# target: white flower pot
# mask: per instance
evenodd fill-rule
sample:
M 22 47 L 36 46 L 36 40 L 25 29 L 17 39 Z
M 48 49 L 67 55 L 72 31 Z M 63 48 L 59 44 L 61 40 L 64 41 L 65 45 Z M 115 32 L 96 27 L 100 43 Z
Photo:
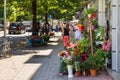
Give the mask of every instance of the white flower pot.
M 73 78 L 73 69 L 72 65 L 67 65 L 68 71 L 68 78 Z

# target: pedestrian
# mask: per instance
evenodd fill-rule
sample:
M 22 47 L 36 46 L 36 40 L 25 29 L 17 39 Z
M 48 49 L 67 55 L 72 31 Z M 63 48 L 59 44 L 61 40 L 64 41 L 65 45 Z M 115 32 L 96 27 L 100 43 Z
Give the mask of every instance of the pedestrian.
M 59 55 L 58 55 L 60 58 L 60 62 L 59 75 L 60 76 L 65 75 L 63 74 L 67 73 L 65 67 L 67 66 L 65 62 L 64 63 L 64 58 L 68 57 L 69 55 L 70 57 L 70 52 L 68 51 L 63 51 L 59 52 Z
M 65 51 L 66 49 L 66 48 L 69 44 L 69 40 L 70 38 L 69 33 L 70 29 L 69 28 L 69 24 L 66 24 L 63 28 L 63 40 Z
M 71 24 L 70 27 L 70 41 L 74 43 L 75 41 L 75 36 L 74 33 L 75 35 L 74 30 L 75 32 L 74 24 Z
M 56 26 L 56 30 L 54 31 L 59 32 L 59 28 L 57 24 Z
M 78 27 L 76 25 L 75 27 L 75 39 L 76 41 L 80 41 L 82 37 L 82 35 Z

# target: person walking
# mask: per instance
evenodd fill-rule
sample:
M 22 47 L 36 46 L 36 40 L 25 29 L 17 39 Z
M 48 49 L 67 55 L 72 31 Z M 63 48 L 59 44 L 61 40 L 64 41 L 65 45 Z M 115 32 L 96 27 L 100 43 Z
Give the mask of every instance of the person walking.
M 69 24 L 66 24 L 63 28 L 63 37 L 64 47 L 66 51 L 66 47 L 68 46 L 70 37 L 69 34 L 70 29 L 69 28 Z
M 75 26 L 75 39 L 76 41 L 80 41 L 82 37 L 81 33 L 77 26 Z

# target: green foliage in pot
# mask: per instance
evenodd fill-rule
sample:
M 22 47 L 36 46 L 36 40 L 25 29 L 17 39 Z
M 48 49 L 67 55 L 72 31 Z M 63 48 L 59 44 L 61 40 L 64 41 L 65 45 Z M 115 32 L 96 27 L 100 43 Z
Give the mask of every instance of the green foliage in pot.
M 96 64 L 97 64 L 97 68 L 100 69 L 105 69 L 106 65 L 107 52 L 101 49 L 97 49 L 95 53 L 97 57 Z
M 88 61 L 89 67 L 91 69 L 92 69 L 96 70 L 97 68 L 97 55 L 95 54 L 89 54 L 89 57 L 87 61 Z
M 77 71 L 81 71 L 81 66 L 80 62 L 75 62 L 74 64 L 76 72 Z
M 86 61 L 80 63 L 81 65 L 81 70 L 84 71 L 88 71 L 89 67 L 87 59 Z
M 105 67 L 107 54 L 105 53 L 107 52 L 101 49 L 97 49 L 95 53 L 96 54 L 90 54 L 88 60 L 87 60 L 89 64 L 90 68 L 91 69 L 95 69 L 99 70 L 100 69 L 104 69 Z
M 90 40 L 87 38 L 82 38 L 78 44 L 79 47 L 80 45 L 80 53 L 83 53 L 84 51 L 88 51 L 90 44 Z
M 43 35 L 39 37 L 42 38 L 47 42 L 49 41 L 50 36 L 48 35 Z

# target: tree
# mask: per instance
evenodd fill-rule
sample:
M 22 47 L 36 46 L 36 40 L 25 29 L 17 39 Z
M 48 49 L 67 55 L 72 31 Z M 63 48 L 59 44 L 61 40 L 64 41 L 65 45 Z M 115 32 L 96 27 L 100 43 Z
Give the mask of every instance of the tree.
M 73 15 L 75 15 L 75 11 L 76 12 L 80 10 L 80 2 L 85 0 L 47 0 L 49 1 L 43 0 L 7 0 L 7 20 L 12 21 L 12 22 L 15 21 L 30 20 L 32 19 L 33 21 L 33 30 L 35 33 L 36 29 L 36 24 L 37 20 L 44 20 L 47 25 L 48 23 L 48 15 L 52 15 L 52 18 L 55 19 L 71 20 Z M 3 2 L 4 1 L 0 2 L 0 8 L 4 7 L 3 6 Z M 3 15 L 3 13 L 0 14 L 1 15 Z
M 33 28 L 32 26 L 32 35 L 38 35 L 38 31 L 36 19 L 36 12 L 37 2 L 36 4 L 37 1 L 36 0 L 32 0 L 32 16 L 33 14 L 32 24 Z

